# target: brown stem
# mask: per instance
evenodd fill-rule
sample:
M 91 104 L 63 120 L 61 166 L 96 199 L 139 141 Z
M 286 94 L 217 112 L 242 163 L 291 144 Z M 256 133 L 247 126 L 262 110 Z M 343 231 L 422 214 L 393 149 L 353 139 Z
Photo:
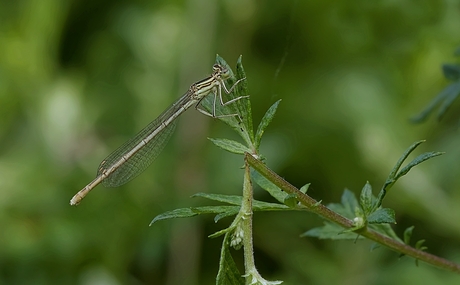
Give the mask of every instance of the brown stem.
M 321 204 L 319 204 L 316 200 L 305 194 L 267 167 L 264 163 L 254 157 L 250 154 L 246 152 L 245 158 L 249 165 L 271 182 L 287 193 L 296 195 L 297 200 L 311 211 L 330 221 L 335 223 L 347 229 L 354 226 L 352 221 L 333 211 Z M 398 241 L 390 238 L 375 231 L 368 228 L 366 228 L 359 231 L 359 234 L 369 239 L 386 246 L 393 250 L 404 254 L 438 267 L 443 268 L 456 273 L 460 273 L 460 265 L 439 257 L 414 248 Z

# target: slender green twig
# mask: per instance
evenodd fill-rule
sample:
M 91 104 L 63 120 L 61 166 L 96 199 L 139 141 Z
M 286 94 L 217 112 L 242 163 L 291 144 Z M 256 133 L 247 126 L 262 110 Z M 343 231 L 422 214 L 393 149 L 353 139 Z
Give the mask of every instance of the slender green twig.
M 244 235 L 243 237 L 244 257 L 246 273 L 247 275 L 251 270 L 255 269 L 255 262 L 253 254 L 252 215 L 253 217 L 252 204 L 253 196 L 252 185 L 250 175 L 250 167 L 246 162 L 245 165 L 244 181 L 243 190 L 243 198 L 241 207 L 242 217 L 243 217 L 242 222 Z
M 265 164 L 248 153 L 245 153 L 245 159 L 250 166 L 275 185 L 287 193 L 290 194 L 296 195 L 297 200 L 311 211 L 330 221 L 335 223 L 347 229 L 354 227 L 354 222 L 346 218 L 331 210 L 322 204 L 318 204 L 316 200 L 305 194 L 285 180 L 266 166 Z M 412 247 L 374 231 L 366 227 L 365 227 L 357 231 L 358 234 L 385 246 L 395 251 L 425 262 L 434 266 L 448 270 L 456 273 L 460 273 L 460 265 L 447 260 Z
M 240 211 L 241 212 L 237 215 L 242 217 L 241 221 L 242 229 L 242 241 L 244 249 L 245 273 L 246 284 L 276 285 L 282 283 L 282 281 L 269 281 L 264 279 L 259 273 L 256 268 L 255 263 L 253 245 L 253 232 L 252 225 L 253 211 L 252 207 L 253 195 L 253 189 L 251 180 L 251 176 L 250 167 L 248 162 L 245 158 L 245 168 L 243 190 L 243 197 Z

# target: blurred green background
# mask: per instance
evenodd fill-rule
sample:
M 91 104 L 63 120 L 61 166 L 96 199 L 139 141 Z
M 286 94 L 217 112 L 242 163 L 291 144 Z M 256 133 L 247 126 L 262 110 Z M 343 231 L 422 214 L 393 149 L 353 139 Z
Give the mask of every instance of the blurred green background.
M 441 63 L 454 61 L 452 54 L 459 43 L 460 5 L 457 1 L 311 1 L 201 0 L 179 1 L 117 1 L 1 0 L 0 9 L 0 284 L 213 284 L 217 272 L 221 239 L 207 239 L 208 235 L 227 226 L 230 218 L 215 224 L 212 216 L 163 222 L 147 227 L 153 216 L 178 207 L 205 205 L 210 202 L 188 197 L 197 192 L 240 194 L 242 186 L 242 157 L 223 152 L 208 141 L 207 137 L 238 138 L 227 126 L 193 111 L 184 114 L 170 143 L 151 167 L 135 180 L 117 189 L 96 188 L 78 207 L 68 206 L 69 198 L 94 178 L 98 164 L 112 151 L 142 128 L 188 89 L 190 84 L 209 75 L 217 52 L 234 67 L 239 54 L 243 56 L 256 123 L 273 102 L 282 99 L 277 115 L 262 140 L 262 151 L 270 167 L 298 187 L 311 182 L 309 194 L 325 203 L 338 202 L 345 186 L 357 194 L 368 179 L 377 192 L 397 159 L 410 144 L 423 138 L 428 141 L 416 151 L 447 151 L 446 155 L 422 164 L 395 185 L 383 205 L 396 209 L 398 224 L 393 228 L 401 236 L 406 227 L 415 225 L 413 240 L 425 239 L 430 252 L 460 263 L 460 148 L 458 104 L 454 105 L 442 121 L 431 120 L 421 125 L 411 125 L 407 119 L 419 111 L 447 84 L 441 73 Z M 460 276 L 423 264 L 416 268 L 413 260 L 383 248 L 370 252 L 370 241 L 320 241 L 310 238 L 299 238 L 300 234 L 323 223 L 321 219 L 308 213 L 256 213 L 254 219 L 255 262 L 265 278 L 295 284 L 460 284 Z M 256 189 L 256 199 L 270 199 L 261 189 Z M 242 269 L 241 252 L 235 252 L 235 258 Z

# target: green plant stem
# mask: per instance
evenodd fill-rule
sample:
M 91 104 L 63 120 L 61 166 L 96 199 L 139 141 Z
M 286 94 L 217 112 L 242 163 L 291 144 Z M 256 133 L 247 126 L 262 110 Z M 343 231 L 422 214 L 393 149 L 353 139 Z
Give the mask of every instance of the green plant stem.
M 298 189 L 294 186 L 286 181 L 266 166 L 265 164 L 248 153 L 246 153 L 245 156 L 246 160 L 249 164 L 252 167 L 263 176 L 275 185 L 287 193 L 296 195 L 297 200 L 306 207 L 313 212 L 316 213 L 325 218 L 336 223 L 345 228 L 350 228 L 354 226 L 354 222 L 333 211 L 323 205 L 318 203 L 318 201 L 303 193 Z
M 242 214 L 243 236 L 244 258 L 246 275 L 251 272 L 255 270 L 255 262 L 253 253 L 252 224 L 253 211 L 252 210 L 253 191 L 251 179 L 250 174 L 250 169 L 249 165 L 246 160 L 245 165 L 244 179 L 243 190 L 243 195 L 241 210 L 240 210 Z M 250 278 L 246 278 L 246 280 L 250 280 Z
M 332 211 L 322 204 L 318 204 L 316 200 L 305 194 L 289 183 L 266 166 L 265 164 L 248 153 L 246 153 L 245 158 L 247 163 L 263 176 L 275 185 L 287 193 L 296 195 L 297 200 L 303 205 L 307 207 L 310 211 L 316 214 L 347 229 L 354 227 L 354 222 L 337 213 Z M 417 249 L 383 235 L 366 227 L 356 232 L 359 234 L 367 238 L 385 246 L 399 253 L 401 253 L 435 266 L 441 268 L 457 273 L 460 273 L 460 265 L 439 257 Z

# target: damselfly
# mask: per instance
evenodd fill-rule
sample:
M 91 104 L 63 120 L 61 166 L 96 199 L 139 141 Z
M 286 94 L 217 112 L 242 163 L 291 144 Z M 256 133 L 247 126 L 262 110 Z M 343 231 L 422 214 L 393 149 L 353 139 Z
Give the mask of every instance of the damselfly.
M 239 116 L 238 114 L 216 115 L 216 103 L 218 96 L 221 105 L 224 106 L 249 96 L 241 96 L 230 100 L 224 103 L 222 96 L 222 89 L 225 93 L 230 94 L 238 83 L 245 79 L 238 80 L 229 90 L 223 82 L 230 77 L 230 71 L 225 67 L 218 64 L 214 64 L 212 73 L 209 77 L 197 82 L 190 86 L 189 90 L 180 98 L 136 135 L 121 146 L 100 163 L 96 178 L 76 194 L 73 197 L 70 201 L 70 205 L 78 205 L 85 196 L 95 187 L 101 183 L 107 187 L 116 187 L 126 183 L 134 178 L 145 170 L 159 154 L 167 142 L 173 132 L 175 119 L 186 110 L 194 105 L 196 110 L 206 115 L 214 118 L 226 116 Z M 214 99 L 211 113 L 204 109 L 201 105 L 202 100 L 209 94 L 214 94 Z

